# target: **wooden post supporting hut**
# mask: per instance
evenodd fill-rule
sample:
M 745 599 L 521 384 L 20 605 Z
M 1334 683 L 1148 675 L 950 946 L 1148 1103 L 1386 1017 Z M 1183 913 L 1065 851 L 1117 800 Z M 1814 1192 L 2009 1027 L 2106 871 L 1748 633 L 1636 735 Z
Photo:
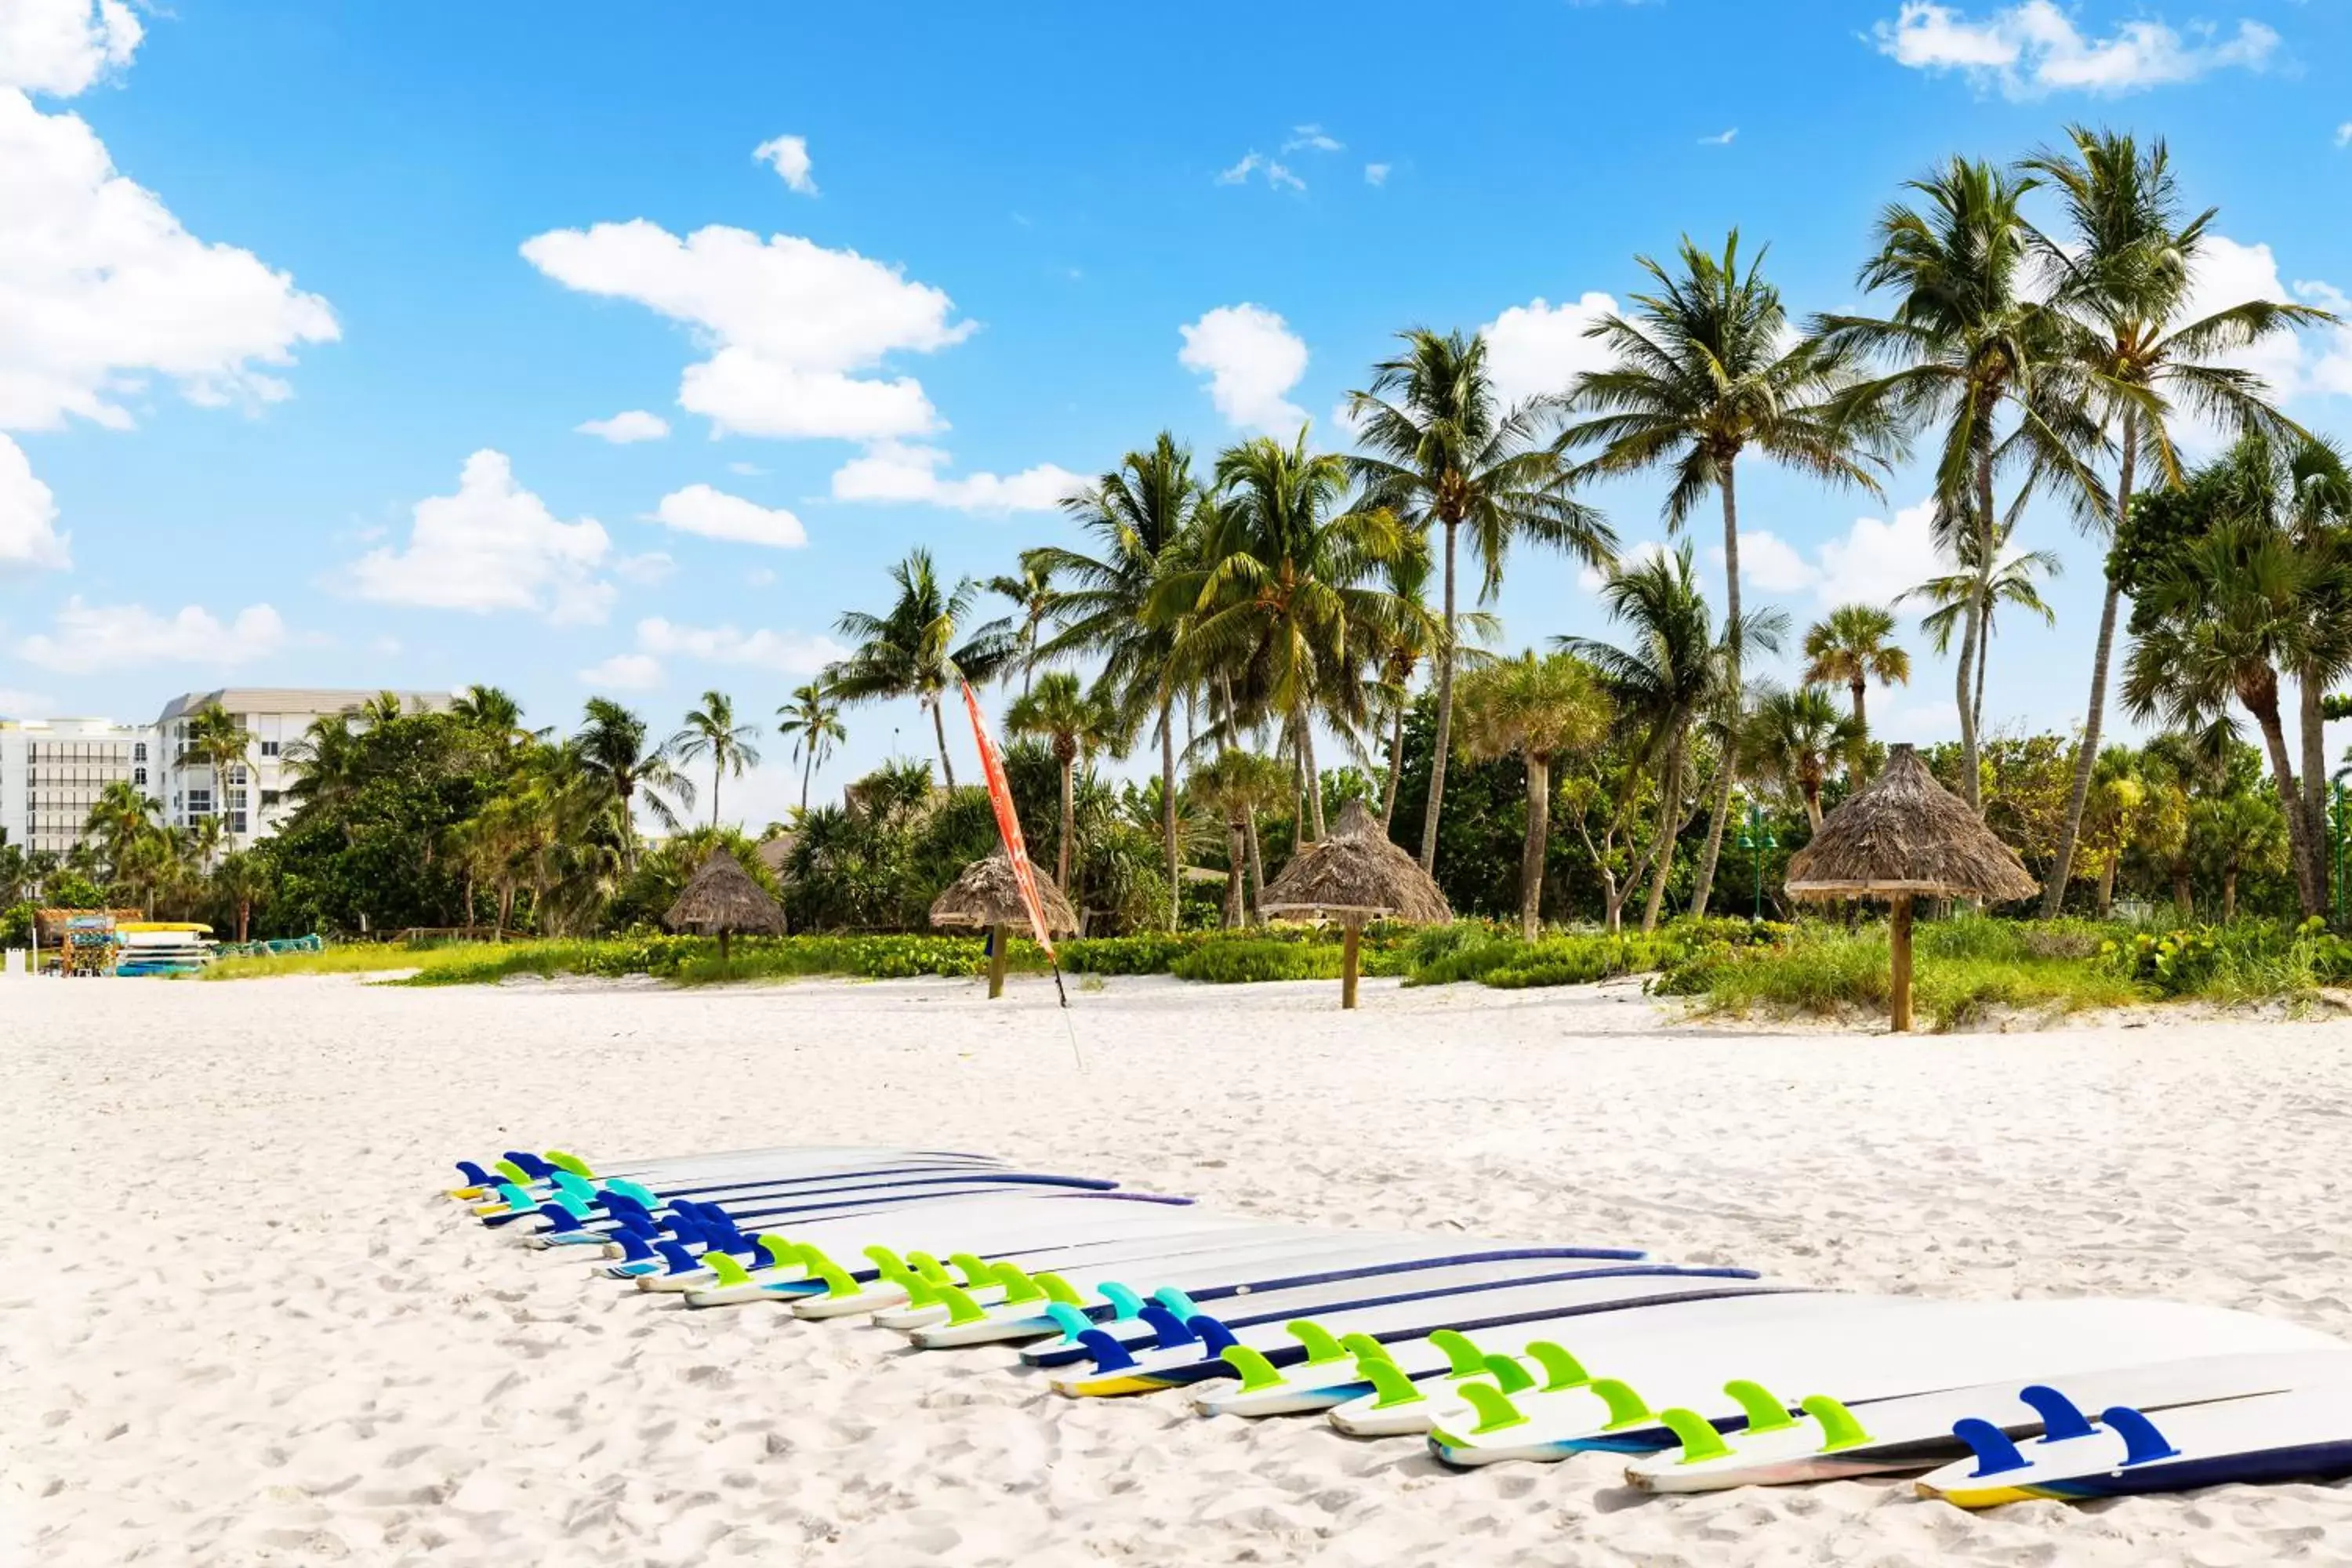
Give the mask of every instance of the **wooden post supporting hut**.
M 1895 744 L 1878 777 L 1825 817 L 1810 843 L 1790 859 L 1786 887 L 1791 896 L 1804 900 L 1873 899 L 1889 902 L 1891 960 L 1890 1011 L 1893 1032 L 1908 1032 L 1912 1025 L 1914 902 L 1920 898 L 1980 899 L 1989 902 L 2015 901 L 2039 890 L 2018 855 L 1988 828 L 1975 812 L 1935 780 L 1910 744 Z
M 1385 917 L 1419 924 L 1449 924 L 1453 914 L 1441 890 L 1409 853 L 1392 842 L 1359 799 L 1349 801 L 1324 839 L 1302 847 L 1265 890 L 1260 909 L 1266 914 L 1295 913 L 1336 919 L 1342 926 L 1342 1009 L 1357 1008 L 1361 927 L 1370 920 Z
M 990 931 L 989 998 L 1001 998 L 1006 972 L 1008 941 L 1013 930 L 1029 931 L 1030 918 L 1009 858 L 1002 851 L 969 865 L 930 907 L 930 922 L 937 927 L 981 928 Z M 1033 867 L 1033 876 L 1048 930 L 1051 934 L 1073 934 L 1079 929 L 1076 912 L 1052 879 Z

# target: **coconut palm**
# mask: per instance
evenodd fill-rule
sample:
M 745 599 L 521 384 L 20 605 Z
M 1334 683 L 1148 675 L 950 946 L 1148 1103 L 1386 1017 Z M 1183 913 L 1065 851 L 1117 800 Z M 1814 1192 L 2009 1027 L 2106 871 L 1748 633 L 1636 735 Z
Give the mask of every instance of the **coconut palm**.
M 1161 752 L 1161 836 L 1170 888 L 1171 929 L 1179 921 L 1181 862 L 1178 840 L 1174 707 L 1188 687 L 1176 677 L 1175 652 L 1188 613 L 1154 606 L 1163 583 L 1197 555 L 1208 530 L 1205 502 L 1192 471 L 1190 453 L 1163 430 L 1149 451 L 1128 452 L 1118 467 L 1062 503 L 1087 540 L 1087 549 L 1045 547 L 1024 553 L 1024 571 L 1060 584 L 1050 606 L 1058 629 L 1039 653 L 1042 658 L 1088 652 L 1103 658 L 1101 687 L 1131 711 L 1148 710 L 1154 715 Z
M 1229 928 L 1246 923 L 1255 917 L 1258 896 L 1263 890 L 1263 869 L 1248 848 L 1256 815 L 1276 805 L 1290 792 L 1290 773 L 1271 758 L 1231 745 L 1192 769 L 1186 785 L 1187 795 L 1215 814 L 1225 823 L 1229 868 L 1223 923 Z M 1246 868 L 1248 899 L 1244 900 Z
M 1607 736 L 1612 719 L 1612 702 L 1589 664 L 1569 653 L 1555 653 L 1540 659 L 1530 651 L 1517 659 L 1498 661 L 1465 674 L 1458 689 L 1464 749 L 1475 760 L 1494 760 L 1515 754 L 1521 758 L 1526 771 L 1528 824 L 1522 860 L 1520 923 L 1523 941 L 1535 942 L 1540 930 L 1540 903 L 1549 833 L 1549 784 L 1552 763 L 1560 753 L 1597 747 Z
M 959 580 L 951 589 L 941 586 L 929 552 L 918 548 L 889 570 L 898 592 L 889 608 L 881 616 L 849 611 L 839 617 L 835 628 L 856 644 L 851 655 L 824 672 L 832 695 L 845 703 L 911 697 L 930 712 L 944 784 L 953 789 L 954 776 L 945 738 L 943 703 L 952 689 L 966 680 L 985 681 L 1013 657 L 1012 637 L 1000 624 L 967 632 L 978 587 L 969 576 Z
M 1866 739 L 1868 732 L 1865 700 L 1867 686 L 1874 680 L 1883 686 L 1907 683 L 1911 669 L 1909 652 L 1893 642 L 1896 621 L 1891 610 L 1874 605 L 1852 604 L 1837 607 L 1808 629 L 1801 647 L 1806 662 L 1802 679 L 1807 685 L 1845 686 L 1851 696 L 1851 715 L 1857 736 Z
M 516 699 L 500 688 L 474 683 L 452 701 L 450 711 L 454 717 L 489 734 L 502 739 L 520 738 L 527 733 L 522 727 L 522 708 Z
M 1737 467 L 1748 449 L 1817 479 L 1879 494 L 1876 430 L 1868 419 L 1838 413 L 1834 399 L 1849 380 L 1843 354 L 1817 342 L 1790 344 L 1781 295 L 1763 278 L 1761 251 L 1743 268 L 1736 229 L 1718 258 L 1683 238 L 1675 273 L 1647 256 L 1636 258 L 1656 287 L 1634 297 L 1632 318 L 1612 314 L 1588 330 L 1612 352 L 1610 368 L 1580 376 L 1568 392 L 1567 405 L 1583 417 L 1562 432 L 1564 448 L 1596 448 L 1583 468 L 1600 475 L 1623 475 L 1664 468 L 1675 474 L 1663 510 L 1667 528 L 1678 532 L 1710 490 L 1719 499 L 1724 539 L 1727 629 L 1743 625 Z M 1718 779 L 1691 905 L 1694 914 L 1705 914 L 1731 802 L 1732 769 Z M 1739 639 L 1734 637 L 1727 689 L 1740 689 Z
M 1745 764 L 1752 776 L 1800 797 L 1812 830 L 1818 832 L 1822 823 L 1821 796 L 1832 759 L 1851 752 L 1862 731 L 1854 717 L 1840 712 L 1826 689 L 1810 685 L 1794 689 L 1768 690 L 1756 704 L 1741 736 Z
M 1412 704 L 1411 683 L 1423 664 L 1435 656 L 1449 634 L 1469 639 L 1454 650 L 1456 670 L 1475 669 L 1493 657 L 1474 645 L 1500 636 L 1501 618 L 1485 610 L 1457 613 L 1452 627 L 1428 606 L 1428 587 L 1434 567 L 1425 534 L 1406 537 L 1400 551 L 1381 563 L 1381 579 L 1398 604 L 1398 619 L 1372 650 L 1382 701 L 1389 710 L 1391 731 L 1381 818 L 1384 831 L 1391 826 L 1403 769 L 1404 722 Z
M 793 759 L 803 766 L 803 775 L 800 806 L 806 813 L 813 773 L 828 759 L 835 746 L 846 740 L 846 731 L 840 719 L 841 709 L 828 685 L 821 679 L 793 689 L 790 701 L 777 709 L 777 734 L 792 737 Z
M 1617 539 L 1598 512 L 1570 497 L 1568 468 L 1538 439 L 1533 408 L 1500 406 L 1494 387 L 1484 338 L 1416 329 L 1400 334 L 1403 351 L 1374 366 L 1370 388 L 1349 395 L 1360 455 L 1349 459 L 1349 468 L 1364 489 L 1364 505 L 1391 510 L 1412 532 L 1444 531 L 1443 640 L 1437 645 L 1437 720 L 1420 858 L 1424 872 L 1433 869 L 1453 721 L 1454 651 L 1462 642 L 1457 604 L 1457 537 L 1465 526 L 1483 571 L 1480 599 L 1491 600 L 1499 588 L 1507 554 L 1514 542 L 1550 544 L 1597 568 L 1614 560 Z
M 1987 666 L 2000 607 L 2011 606 L 2054 626 L 2057 613 L 2042 596 L 2040 580 L 2056 577 L 2063 572 L 2063 559 L 2051 551 L 2020 552 L 2007 548 L 2017 521 L 2014 512 L 1990 538 L 1971 527 L 1949 533 L 1942 543 L 1957 556 L 1955 571 L 1936 576 L 1897 595 L 1897 602 L 1918 598 L 1937 606 L 1921 618 L 1921 626 L 1937 654 L 1945 655 L 1972 608 L 1979 621 L 1969 717 L 1980 729 Z
M 2273 335 L 2333 319 L 2312 308 L 2254 298 L 2190 316 L 2196 270 L 2219 209 L 2187 217 L 2162 140 L 2142 146 L 2127 134 L 2072 126 L 2066 147 L 2040 149 L 2021 164 L 2058 194 L 2067 220 L 2063 235 L 2032 234 L 2033 242 L 2053 281 L 2050 295 L 2065 346 L 2095 416 L 2119 447 L 2111 517 L 2127 516 L 2144 458 L 2159 486 L 2178 486 L 2183 473 L 2171 426 L 2177 411 L 2231 430 L 2301 434 L 2276 411 L 2270 389 L 2255 372 L 2218 360 Z M 2043 916 L 2054 916 L 2064 895 L 2085 803 L 2096 768 L 2121 589 L 2110 573 L 2095 649 L 2090 693 L 2055 864 L 2045 891 Z
M 2101 754 L 2084 824 L 2084 844 L 2097 868 L 2096 912 L 2101 920 L 2108 917 L 2112 909 L 2114 882 L 2124 854 L 2136 842 L 2152 795 L 2150 784 L 2141 776 L 2141 757 L 2128 746 L 2110 745 Z
M 571 743 L 578 769 L 600 784 L 614 808 L 623 872 L 634 872 L 638 859 L 635 814 L 640 805 L 663 828 L 675 832 L 680 826 L 680 811 L 693 806 L 694 786 L 677 767 L 674 742 L 667 741 L 649 746 L 646 723 L 631 711 L 608 699 L 592 698 L 586 702 L 583 726 Z
M 1126 731 L 1115 705 L 1082 685 L 1076 675 L 1054 671 L 1037 680 L 1031 690 L 1007 707 L 1003 722 L 1008 733 L 1045 740 L 1052 752 L 1061 777 L 1055 883 L 1066 891 L 1069 888 L 1075 836 L 1075 775 L 1078 762 L 1098 752 L 1122 751 Z
M 751 767 L 757 766 L 761 759 L 754 742 L 761 732 L 754 723 L 735 721 L 730 697 L 718 689 L 705 691 L 700 707 L 687 713 L 685 726 L 667 744 L 672 753 L 679 762 L 694 762 L 709 756 L 712 764 L 711 826 L 719 826 L 719 795 L 723 779 L 730 774 L 740 777 Z
M 1004 668 L 1007 673 L 1017 665 L 1023 678 L 1023 695 L 1028 695 L 1039 657 L 1041 634 L 1057 606 L 1052 568 L 1036 552 L 1024 552 L 1017 574 L 991 576 L 981 584 L 984 591 L 1010 601 L 1014 614 L 1007 618 L 1011 647 Z
M 241 943 L 248 940 L 253 908 L 268 900 L 275 885 L 265 859 L 250 851 L 234 851 L 221 858 L 211 876 L 212 891 L 235 912 L 236 941 Z
M 119 877 L 135 843 L 155 831 L 157 805 L 129 781 L 117 778 L 102 786 L 86 816 L 81 831 L 84 840 L 97 844 L 109 868 Z
M 1871 426 L 1916 430 L 1941 423 L 1936 483 L 1937 525 L 1948 536 L 1971 529 L 1989 536 L 1995 526 L 1994 474 L 2004 460 L 2031 463 L 2037 484 L 2060 492 L 2079 516 L 2105 515 L 2112 503 L 2084 458 L 2100 442 L 2068 353 L 2071 339 L 2061 313 L 2032 293 L 2033 239 L 2020 205 L 2038 182 L 1985 163 L 1957 159 L 1906 185 L 1920 204 L 1891 203 L 1876 225 L 1876 248 L 1859 273 L 1863 287 L 1895 296 L 1888 316 L 1831 315 L 1817 319 L 1817 332 L 1832 351 L 1871 356 L 1892 368 L 1850 389 L 1840 400 L 1841 412 Z M 1971 689 L 1983 606 L 1964 605 L 1955 701 L 1959 712 L 1963 798 L 1980 811 L 1977 736 Z
M 233 782 L 240 792 L 245 791 L 249 777 L 247 757 L 255 744 L 255 737 L 240 717 L 226 710 L 218 702 L 209 703 L 185 720 L 185 737 L 178 753 L 178 765 L 199 764 L 210 769 L 214 784 L 214 813 L 221 818 L 232 848 L 235 841 L 229 790 Z

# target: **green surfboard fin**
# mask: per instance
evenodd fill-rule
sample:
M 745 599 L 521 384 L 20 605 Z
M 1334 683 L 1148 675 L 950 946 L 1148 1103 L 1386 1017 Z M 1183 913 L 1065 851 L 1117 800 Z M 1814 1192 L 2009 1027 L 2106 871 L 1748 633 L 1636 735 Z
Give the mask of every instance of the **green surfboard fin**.
M 1032 1277 L 1049 1301 L 1067 1305 L 1075 1308 L 1084 1306 L 1084 1301 L 1079 1293 L 1056 1273 L 1044 1272 Z
M 1647 1423 L 1654 1423 L 1656 1419 L 1641 1396 L 1621 1380 L 1600 1377 L 1590 1384 L 1591 1391 L 1606 1404 L 1610 1419 L 1604 1430 L 1613 1431 Z
M 1007 1305 L 1024 1304 L 1046 1300 L 1045 1292 L 1039 1283 L 1015 1265 L 1009 1262 L 1000 1262 L 992 1268 L 992 1276 L 1003 1286 L 1003 1302 Z
M 1678 1462 L 1685 1465 L 1698 1464 L 1727 1457 L 1732 1451 L 1715 1426 L 1693 1410 L 1674 1406 L 1660 1413 L 1657 1419 L 1675 1435 L 1681 1447 L 1682 1457 Z
M 778 1268 L 795 1268 L 803 1266 L 803 1249 L 780 1233 L 760 1233 L 753 1239 L 768 1255 L 769 1262 L 765 1267 Z
M 1767 1433 L 1795 1426 L 1796 1420 L 1782 1403 L 1757 1383 L 1749 1380 L 1734 1380 L 1724 1384 L 1724 1393 L 1739 1405 L 1747 1419 L 1746 1431 L 1752 1433 Z
M 1391 1361 L 1386 1359 L 1359 1356 L 1357 1363 L 1359 1373 L 1371 1383 L 1377 1396 L 1374 1402 L 1375 1407 L 1383 1409 L 1421 1402 L 1427 1397 L 1422 1389 Z
M 585 1180 L 595 1180 L 594 1173 L 586 1162 L 576 1155 L 562 1150 L 551 1149 L 544 1152 L 542 1157 L 551 1164 L 576 1177 Z
M 949 1324 L 959 1325 L 984 1321 L 988 1314 L 970 1295 L 964 1289 L 950 1284 L 935 1286 L 938 1298 L 949 1307 Z
M 804 1247 L 801 1249 L 807 1276 L 825 1282 L 827 1298 L 839 1299 L 859 1295 L 864 1288 L 849 1273 L 814 1247 Z
M 1496 1352 L 1485 1357 L 1486 1369 L 1494 1378 L 1498 1388 L 1507 1394 L 1521 1393 L 1536 1387 L 1534 1378 L 1516 1358 Z
M 1485 1355 L 1467 1336 L 1454 1330 L 1438 1330 L 1428 1337 L 1430 1343 L 1448 1357 L 1449 1375 L 1454 1378 L 1483 1375 L 1486 1371 Z
M 1248 1346 L 1230 1345 L 1220 1352 L 1220 1357 L 1240 1375 L 1242 1390 L 1247 1394 L 1280 1385 L 1285 1380 L 1281 1373 L 1259 1352 Z
M 1868 1444 L 1874 1440 L 1848 1408 L 1832 1397 L 1816 1394 L 1801 1401 L 1801 1408 L 1814 1418 L 1822 1427 L 1825 1440 L 1821 1452 L 1828 1453 Z
M 905 1257 L 906 1263 L 914 1272 L 927 1282 L 935 1286 L 955 1283 L 939 1259 L 927 1252 L 910 1250 Z
M 1313 1320 L 1300 1319 L 1286 1323 L 1284 1328 L 1308 1351 L 1307 1365 L 1320 1365 L 1346 1359 L 1348 1354 L 1329 1331 Z
M 1542 1392 L 1553 1393 L 1587 1385 L 1591 1380 L 1590 1374 L 1574 1356 L 1560 1345 L 1551 1342 L 1533 1342 L 1525 1348 L 1525 1354 L 1536 1363 L 1544 1374 Z
M 1488 1384 L 1474 1381 L 1462 1384 L 1457 1392 L 1472 1407 L 1479 1418 L 1472 1429 L 1473 1436 L 1480 1436 L 1526 1424 L 1529 1418 L 1515 1405 L 1502 1391 Z
M 501 1159 L 493 1163 L 492 1169 L 516 1184 L 528 1186 L 534 1179 L 518 1164 L 510 1160 Z
M 717 1278 L 719 1284 L 724 1288 L 751 1283 L 751 1277 L 740 1263 L 730 1255 L 714 1248 L 704 1253 L 700 1260 Z
M 1386 1346 L 1361 1332 L 1350 1332 L 1340 1336 L 1339 1341 L 1341 1347 L 1358 1357 L 1360 1363 L 1366 1358 L 1392 1363 L 1393 1358 Z
M 970 1251 L 958 1251 L 950 1254 L 946 1262 L 964 1276 L 963 1288 L 967 1289 L 976 1289 L 995 1282 L 995 1277 L 989 1265 Z

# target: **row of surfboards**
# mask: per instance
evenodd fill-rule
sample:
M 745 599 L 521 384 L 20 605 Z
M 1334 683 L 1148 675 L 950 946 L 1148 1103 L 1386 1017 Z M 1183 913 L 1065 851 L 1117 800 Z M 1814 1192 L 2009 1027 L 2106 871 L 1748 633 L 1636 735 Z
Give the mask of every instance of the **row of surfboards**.
M 1258 1417 L 1318 1412 L 1350 1436 L 1422 1435 L 1437 1458 L 1457 1468 L 1601 1450 L 1625 1455 L 1632 1485 L 1673 1492 L 1916 1474 L 1921 1492 L 1970 1508 L 2030 1498 L 2083 1499 L 2352 1473 L 2352 1345 L 2257 1313 L 2151 1300 L 1950 1301 L 1824 1291 L 1735 1268 L 1662 1264 L 1637 1250 L 1266 1223 L 1093 1178 L 1022 1171 L 983 1155 L 887 1147 L 800 1146 L 649 1159 L 599 1169 L 559 1150 L 459 1163 L 473 1215 L 530 1247 L 565 1250 L 641 1290 L 677 1293 L 693 1308 L 772 1302 L 805 1320 L 865 1317 L 927 1350 L 1010 1343 L 1063 1394 L 1089 1398 L 1184 1388 L 1202 1414 Z

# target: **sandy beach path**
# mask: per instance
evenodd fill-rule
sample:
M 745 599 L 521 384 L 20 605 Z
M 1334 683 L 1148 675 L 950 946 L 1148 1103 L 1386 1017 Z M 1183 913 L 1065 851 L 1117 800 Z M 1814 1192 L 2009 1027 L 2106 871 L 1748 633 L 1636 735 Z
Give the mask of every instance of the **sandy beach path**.
M 0 983 L 0 1136 L 11 1159 L 0 1216 L 0 1564 L 2241 1564 L 2352 1562 L 2352 1489 L 2302 1486 L 1968 1516 L 1878 1483 L 1658 1500 L 1629 1492 L 1608 1459 L 1445 1474 L 1411 1440 L 1349 1442 L 1318 1422 L 1199 1421 L 1172 1398 L 1068 1403 L 1015 1373 L 1002 1351 L 914 1356 L 881 1330 L 801 1325 L 765 1309 L 693 1314 L 457 1225 L 439 1196 L 451 1158 L 530 1142 L 604 1156 L 857 1137 L 982 1150 L 1276 1216 L 1625 1245 L 1828 1285 L 1965 1297 L 2135 1292 L 2250 1308 L 2352 1335 L 2352 1024 L 2179 1024 L 1905 1041 L 1675 1027 L 1628 987 L 1513 994 L 1367 984 L 1364 1011 L 1343 1017 L 1330 984 L 1214 988 L 1134 980 L 1073 995 L 1085 1076 L 1045 983 L 1020 982 L 993 1007 L 966 983 L 814 984 L 684 994 L 622 985 L 410 991 L 330 979 L 222 984 Z

